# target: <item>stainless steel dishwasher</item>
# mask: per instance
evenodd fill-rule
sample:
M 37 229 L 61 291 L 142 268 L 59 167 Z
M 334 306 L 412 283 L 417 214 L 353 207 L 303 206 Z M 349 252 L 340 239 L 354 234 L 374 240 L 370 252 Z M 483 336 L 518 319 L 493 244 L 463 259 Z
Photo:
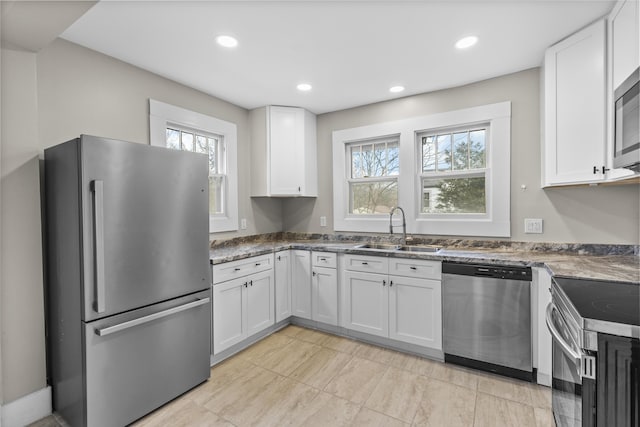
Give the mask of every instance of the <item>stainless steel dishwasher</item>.
M 443 304 L 443 347 L 446 362 L 467 366 L 529 381 L 535 381 L 535 374 L 532 364 L 531 280 L 532 276 L 530 267 L 502 266 L 442 262 Z

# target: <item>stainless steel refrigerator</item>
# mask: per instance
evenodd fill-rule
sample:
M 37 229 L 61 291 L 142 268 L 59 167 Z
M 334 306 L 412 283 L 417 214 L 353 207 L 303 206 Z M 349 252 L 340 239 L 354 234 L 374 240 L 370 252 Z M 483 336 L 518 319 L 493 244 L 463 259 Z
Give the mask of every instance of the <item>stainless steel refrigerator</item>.
M 47 321 L 49 377 L 53 390 L 53 408 L 72 426 L 123 426 L 141 417 L 207 379 L 209 375 L 211 294 L 208 254 L 208 160 L 206 155 L 83 135 L 78 138 L 45 150 L 46 280 L 48 317 Z

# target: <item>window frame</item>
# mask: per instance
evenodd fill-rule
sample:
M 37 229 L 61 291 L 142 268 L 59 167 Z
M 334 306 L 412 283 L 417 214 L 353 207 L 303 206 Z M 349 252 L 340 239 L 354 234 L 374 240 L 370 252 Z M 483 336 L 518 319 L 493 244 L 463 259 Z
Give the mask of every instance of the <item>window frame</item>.
M 398 183 L 398 205 L 405 208 L 407 220 L 407 232 L 416 234 L 466 236 L 511 237 L 510 212 L 510 179 L 511 101 L 496 103 L 395 121 L 374 124 L 355 128 L 333 131 L 333 147 L 334 231 L 387 233 L 389 229 L 389 215 L 380 215 L 374 218 L 361 218 L 348 215 L 348 189 L 346 185 L 350 167 L 347 161 L 346 150 L 349 143 L 399 135 L 400 153 Z M 486 184 L 487 214 L 479 217 L 475 214 L 449 214 L 436 218 L 432 214 L 425 217 L 420 214 L 421 181 L 418 175 L 422 172 L 421 157 L 417 153 L 416 143 L 418 135 L 435 130 L 461 128 L 485 123 L 489 125 L 489 135 L 487 141 L 486 165 L 491 165 L 484 178 L 491 184 Z
M 166 147 L 166 128 L 175 128 L 200 134 L 206 136 L 222 137 L 226 155 L 225 164 L 226 170 L 224 188 L 226 199 L 223 203 L 225 208 L 223 213 L 209 214 L 209 232 L 213 233 L 239 230 L 238 221 L 237 133 L 237 128 L 236 124 L 155 100 L 149 98 L 150 118 L 150 145 Z

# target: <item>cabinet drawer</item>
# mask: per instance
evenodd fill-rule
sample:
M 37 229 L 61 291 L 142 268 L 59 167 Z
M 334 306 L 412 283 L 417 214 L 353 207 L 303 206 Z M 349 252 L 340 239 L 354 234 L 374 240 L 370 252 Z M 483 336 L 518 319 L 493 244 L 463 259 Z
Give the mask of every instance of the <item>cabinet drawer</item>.
M 433 261 L 397 258 L 391 258 L 389 262 L 389 275 L 394 275 L 428 279 L 441 280 L 441 261 Z
M 312 267 L 321 267 L 336 268 L 337 264 L 337 254 L 329 252 L 318 252 L 314 251 L 312 254 Z
M 268 270 L 273 268 L 273 254 L 268 254 L 230 262 L 216 265 L 213 266 L 213 283 L 216 284 L 255 273 Z
M 362 255 L 345 255 L 344 260 L 345 262 L 344 267 L 346 270 L 366 272 L 387 274 L 388 270 L 389 262 L 388 258 Z

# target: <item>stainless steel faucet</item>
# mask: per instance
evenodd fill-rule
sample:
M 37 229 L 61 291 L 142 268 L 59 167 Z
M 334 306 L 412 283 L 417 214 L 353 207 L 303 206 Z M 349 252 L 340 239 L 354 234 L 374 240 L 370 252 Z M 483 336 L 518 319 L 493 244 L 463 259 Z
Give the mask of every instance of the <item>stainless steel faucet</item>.
M 396 210 L 400 210 L 402 214 L 402 225 L 403 231 L 402 244 L 406 244 L 406 222 L 405 213 L 404 211 L 401 207 L 397 206 L 391 209 L 390 214 L 389 226 L 390 234 L 393 235 L 393 232 L 394 226 L 392 222 L 393 218 L 393 215 Z

